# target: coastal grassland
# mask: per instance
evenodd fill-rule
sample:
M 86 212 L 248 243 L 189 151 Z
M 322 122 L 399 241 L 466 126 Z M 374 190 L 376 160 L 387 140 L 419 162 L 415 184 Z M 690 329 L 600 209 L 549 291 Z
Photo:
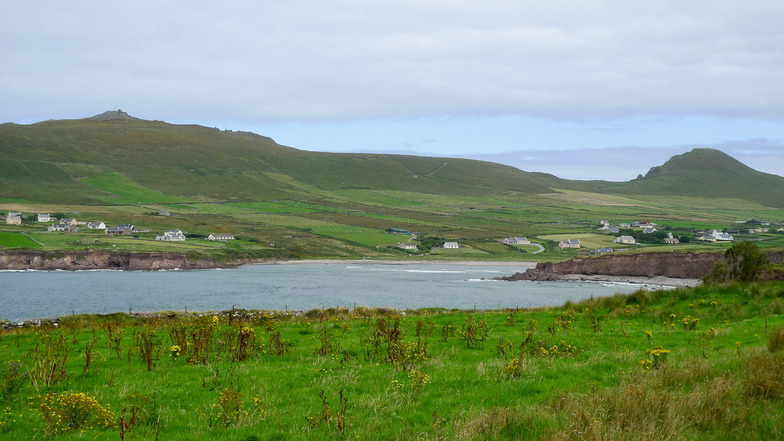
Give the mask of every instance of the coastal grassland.
M 560 307 L 495 311 L 353 309 L 337 308 L 292 312 L 234 310 L 203 314 L 172 312 L 150 315 L 63 316 L 56 327 L 50 324 L 4 329 L 0 335 L 0 434 L 7 439 L 214 439 L 218 440 L 297 439 L 495 439 L 577 439 L 781 439 L 784 427 L 784 284 L 770 283 L 639 292 L 568 303 Z
M 42 244 L 40 244 L 24 234 L 16 232 L 0 231 L 0 248 L 40 248 Z

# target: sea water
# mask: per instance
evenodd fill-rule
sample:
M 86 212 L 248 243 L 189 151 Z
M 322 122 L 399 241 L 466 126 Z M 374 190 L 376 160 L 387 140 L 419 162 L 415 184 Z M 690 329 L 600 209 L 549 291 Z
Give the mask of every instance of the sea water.
M 289 264 L 250 265 L 234 269 L 142 272 L 105 270 L 93 271 L 0 271 L 0 319 L 14 321 L 88 313 L 183 311 L 219 311 L 234 308 L 272 310 L 307 310 L 316 308 L 365 306 L 410 309 L 439 307 L 450 309 L 498 309 L 561 305 L 566 301 L 631 292 L 640 289 L 642 285 L 587 282 L 505 282 L 492 279 L 525 270 L 523 266 L 447 264 L 299 263 Z

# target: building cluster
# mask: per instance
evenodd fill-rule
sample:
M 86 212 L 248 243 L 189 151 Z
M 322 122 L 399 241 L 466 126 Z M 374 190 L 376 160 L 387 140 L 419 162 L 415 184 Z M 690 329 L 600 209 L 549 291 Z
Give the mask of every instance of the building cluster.
M 120 224 L 110 227 L 101 221 L 79 221 L 74 218 L 58 218 L 47 213 L 39 213 L 35 215 L 35 221 L 39 223 L 50 223 L 51 225 L 47 227 L 47 231 L 54 232 L 69 232 L 74 233 L 80 231 L 80 227 L 92 230 L 104 230 L 106 234 L 111 236 L 118 235 L 130 235 L 139 233 L 140 231 L 134 224 Z M 185 241 L 187 236 L 179 229 L 170 229 L 155 237 L 155 240 L 164 241 Z M 28 219 L 19 212 L 10 212 L 5 216 L 6 224 L 13 225 L 21 225 L 23 218 Z M 206 239 L 213 241 L 223 241 L 234 240 L 235 238 L 232 234 L 224 233 L 211 233 Z M 161 209 L 158 214 L 162 216 L 170 216 L 169 212 L 165 209 Z

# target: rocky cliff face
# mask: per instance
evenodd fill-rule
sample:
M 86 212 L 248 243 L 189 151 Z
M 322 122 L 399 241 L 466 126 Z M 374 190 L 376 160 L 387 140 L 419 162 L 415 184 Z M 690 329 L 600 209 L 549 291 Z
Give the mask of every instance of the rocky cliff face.
M 709 273 L 717 261 L 724 260 L 724 255 L 720 253 L 643 253 L 630 255 L 606 255 L 588 258 L 576 258 L 568 261 L 557 263 L 538 263 L 535 268 L 529 269 L 522 273 L 517 273 L 512 276 L 501 278 L 505 280 L 535 280 L 539 281 L 558 280 L 564 275 L 569 274 L 638 277 L 655 277 L 660 276 L 676 278 L 700 279 Z M 784 252 L 768 253 L 769 260 L 774 263 L 784 262 Z
M 95 251 L 40 252 L 36 251 L 11 251 L 0 254 L 0 270 L 23 270 L 27 269 L 40 270 L 77 270 L 100 269 L 131 270 L 145 270 L 204 269 L 236 266 L 236 264 L 217 263 L 210 259 L 190 259 L 186 254 L 163 254 Z

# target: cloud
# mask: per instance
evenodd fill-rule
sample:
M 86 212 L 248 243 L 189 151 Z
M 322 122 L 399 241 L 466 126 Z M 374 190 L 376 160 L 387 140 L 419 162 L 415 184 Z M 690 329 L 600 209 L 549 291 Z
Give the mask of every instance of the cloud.
M 311 121 L 408 116 L 520 114 L 570 119 L 637 114 L 702 114 L 752 118 L 784 118 L 784 36 L 779 19 L 784 11 L 782 2 L 629 2 L 613 0 L 591 2 L 489 1 L 454 0 L 375 2 L 354 0 L 318 1 L 153 2 L 141 1 L 119 5 L 76 0 L 69 2 L 17 2 L 5 7 L 0 22 L 0 56 L 5 61 L 0 69 L 0 119 L 17 120 L 37 117 L 79 117 L 118 107 L 131 109 L 144 118 L 192 121 L 218 118 L 251 122 L 298 120 Z

